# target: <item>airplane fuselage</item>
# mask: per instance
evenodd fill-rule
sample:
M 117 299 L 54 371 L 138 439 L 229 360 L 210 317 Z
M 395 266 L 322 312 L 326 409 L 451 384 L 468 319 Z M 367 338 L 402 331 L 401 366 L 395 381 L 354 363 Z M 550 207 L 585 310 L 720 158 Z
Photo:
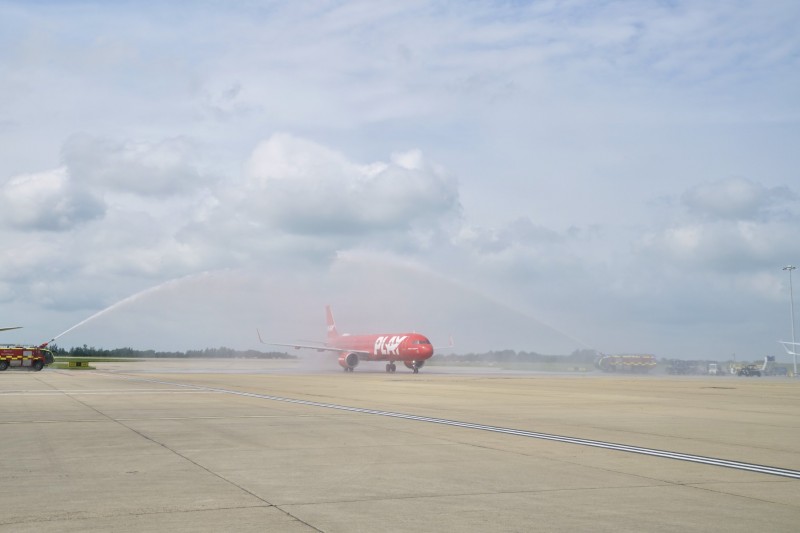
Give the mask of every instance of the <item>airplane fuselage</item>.
M 358 335 L 341 335 L 329 340 L 328 345 L 339 350 L 352 350 L 360 355 L 359 359 L 373 361 L 401 361 L 405 362 L 422 361 L 429 359 L 433 354 L 433 346 L 425 336 L 417 333 L 390 333 L 386 334 Z
M 396 369 L 395 361 L 400 361 L 416 374 L 434 352 L 433 346 L 426 336 L 416 333 L 394 333 L 361 335 L 339 334 L 336 327 L 330 306 L 326 306 L 327 341 L 323 344 L 285 343 L 265 343 L 258 333 L 260 342 L 279 346 L 290 346 L 296 349 L 313 349 L 320 352 L 328 351 L 338 353 L 338 363 L 345 371 L 352 372 L 360 361 L 386 361 L 386 372 L 393 373 Z

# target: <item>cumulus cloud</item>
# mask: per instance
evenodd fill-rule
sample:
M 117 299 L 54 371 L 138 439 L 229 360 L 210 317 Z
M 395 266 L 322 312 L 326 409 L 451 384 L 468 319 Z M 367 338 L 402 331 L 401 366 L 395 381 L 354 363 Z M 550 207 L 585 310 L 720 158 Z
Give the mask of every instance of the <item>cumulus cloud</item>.
M 458 244 L 480 254 L 497 254 L 514 247 L 525 248 L 538 248 L 563 242 L 565 237 L 550 229 L 534 223 L 527 217 L 520 217 L 500 228 L 486 228 L 474 226 L 463 226 L 455 239 Z
M 707 268 L 722 271 L 738 271 L 776 264 L 780 264 L 781 256 L 792 247 L 792 230 L 783 223 L 765 224 L 749 221 L 715 221 L 717 222 L 682 224 L 667 228 L 659 232 L 649 234 L 642 239 L 643 249 L 649 253 L 669 260 L 671 264 Z
M 0 216 L 7 225 L 16 229 L 25 230 L 66 231 L 81 223 L 101 217 L 105 211 L 104 204 L 84 188 L 76 184 L 65 167 L 40 173 L 22 175 L 14 177 L 0 187 L 0 202 L 3 206 Z
M 756 271 L 782 263 L 786 254 L 795 248 L 797 217 L 788 209 L 777 217 L 780 208 L 796 200 L 796 195 L 787 187 L 768 187 L 745 178 L 730 178 L 714 182 L 700 184 L 685 191 L 681 196 L 681 202 L 691 215 L 688 219 L 675 209 L 661 228 L 644 233 L 638 240 L 634 250 L 648 258 L 656 258 L 661 268 L 692 269 L 717 272 L 731 272 Z
M 75 135 L 65 142 L 62 151 L 63 160 L 75 179 L 88 186 L 114 191 L 132 193 L 145 196 L 174 195 L 194 190 L 209 183 L 210 177 L 204 174 L 193 164 L 195 149 L 189 141 L 183 138 L 166 139 L 159 142 L 127 141 L 122 142 L 85 135 Z
M 796 199 L 795 195 L 786 187 L 780 187 L 768 188 L 744 178 L 729 178 L 724 180 L 698 185 L 688 190 L 682 195 L 681 200 L 691 213 L 715 219 L 751 220 L 767 215 L 769 211 L 784 201 Z
M 351 161 L 338 152 L 310 141 L 279 133 L 258 145 L 248 163 L 246 204 L 274 229 L 293 234 L 359 236 L 385 232 L 403 231 L 416 227 L 433 225 L 459 211 L 457 183 L 441 169 L 426 162 L 420 151 L 395 154 L 390 161 L 362 165 Z

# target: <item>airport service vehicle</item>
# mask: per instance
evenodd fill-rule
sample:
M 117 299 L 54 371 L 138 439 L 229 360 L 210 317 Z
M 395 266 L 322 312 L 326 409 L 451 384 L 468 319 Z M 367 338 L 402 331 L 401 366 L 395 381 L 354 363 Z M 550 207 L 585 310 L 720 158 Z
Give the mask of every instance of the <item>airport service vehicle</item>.
M 37 371 L 42 370 L 45 366 L 53 363 L 54 359 L 52 352 L 46 348 L 46 344 L 39 346 L 30 346 L 0 345 L 0 371 L 4 371 L 10 367 L 25 367 Z
M 761 377 L 761 372 L 759 368 L 755 365 L 749 364 L 751 365 L 745 365 L 739 368 L 736 373 L 737 376 L 742 376 L 751 377 L 755 376 L 757 377 Z
M 665 366 L 665 370 L 667 374 L 676 375 L 724 375 L 724 371 L 719 363 L 715 361 L 699 360 L 666 359 L 661 361 Z
M 289 346 L 298 349 L 302 348 L 315 350 L 321 352 L 327 351 L 337 353 L 339 365 L 347 372 L 353 372 L 356 366 L 362 361 L 386 361 L 385 369 L 387 373 L 394 373 L 396 369 L 395 362 L 401 362 L 416 375 L 434 352 L 431 342 L 423 335 L 416 333 L 393 333 L 354 335 L 338 333 L 330 306 L 326 306 L 327 342 L 317 344 L 279 343 L 266 342 L 262 340 L 259 331 L 259 339 L 262 343 L 278 346 Z
M 603 354 L 595 360 L 595 366 L 600 370 L 604 372 L 619 372 L 644 373 L 648 372 L 657 365 L 655 356 L 647 354 L 636 354 L 614 355 Z
M 762 376 L 789 376 L 789 371 L 787 367 L 777 364 L 775 360 L 775 356 L 765 356 L 763 363 L 743 364 L 734 364 L 730 366 L 731 373 L 740 376 L 754 376 L 758 377 Z

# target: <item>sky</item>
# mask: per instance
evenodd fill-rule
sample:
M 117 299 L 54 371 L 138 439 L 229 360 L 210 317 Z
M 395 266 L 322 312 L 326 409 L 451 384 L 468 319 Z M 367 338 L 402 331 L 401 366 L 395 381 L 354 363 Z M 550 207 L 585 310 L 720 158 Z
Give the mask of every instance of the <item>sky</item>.
M 254 329 L 275 342 L 322 339 L 325 304 L 332 304 L 339 330 L 355 333 L 414 330 L 427 334 L 441 354 L 510 349 L 560 355 L 587 348 L 609 353 L 651 353 L 664 358 L 757 359 L 771 353 L 789 361 L 777 341 L 791 339 L 789 274 L 782 266 L 800 263 L 800 6 L 795 1 L 415 1 L 393 2 L 320 0 L 303 2 L 0 1 L 0 325 L 25 328 L 3 334 L 3 342 L 41 342 L 57 336 L 61 346 L 182 350 L 210 347 L 259 348 Z

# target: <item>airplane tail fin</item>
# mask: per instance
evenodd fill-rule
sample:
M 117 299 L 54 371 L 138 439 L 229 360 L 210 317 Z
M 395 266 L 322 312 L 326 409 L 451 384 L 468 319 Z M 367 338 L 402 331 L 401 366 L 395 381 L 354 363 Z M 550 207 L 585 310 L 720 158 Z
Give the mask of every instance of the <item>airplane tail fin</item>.
M 326 307 L 326 316 L 327 334 L 327 338 L 330 339 L 340 336 L 336 328 L 335 323 L 332 312 L 331 308 L 328 304 Z

